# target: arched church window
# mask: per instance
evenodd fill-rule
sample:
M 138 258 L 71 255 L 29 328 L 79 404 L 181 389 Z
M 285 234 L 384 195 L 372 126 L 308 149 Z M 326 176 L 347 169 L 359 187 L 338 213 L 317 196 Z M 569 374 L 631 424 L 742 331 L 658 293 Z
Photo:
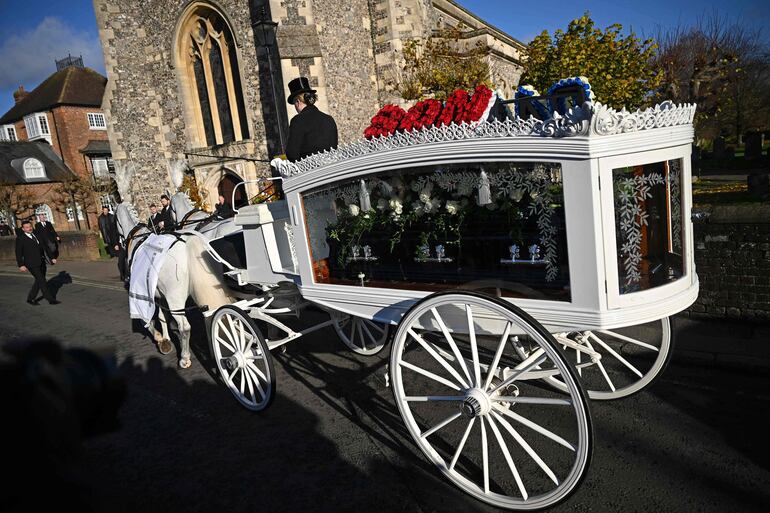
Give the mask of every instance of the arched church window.
M 226 21 L 216 10 L 204 4 L 198 4 L 190 11 L 182 25 L 179 39 L 181 63 L 185 74 L 195 129 L 199 145 L 212 146 L 250 138 L 241 84 L 236 48 L 231 31 Z

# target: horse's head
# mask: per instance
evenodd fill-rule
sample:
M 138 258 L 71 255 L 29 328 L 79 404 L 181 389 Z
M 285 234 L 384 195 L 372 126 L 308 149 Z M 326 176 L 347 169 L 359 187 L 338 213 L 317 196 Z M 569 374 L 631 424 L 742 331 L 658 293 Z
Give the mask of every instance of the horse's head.
M 132 204 L 125 201 L 118 205 L 115 211 L 115 214 L 117 222 L 118 231 L 122 239 L 126 239 L 133 228 L 140 222 L 136 210 Z
M 185 216 L 195 208 L 187 193 L 181 191 L 172 195 L 170 201 L 173 215 L 176 222 L 180 222 Z

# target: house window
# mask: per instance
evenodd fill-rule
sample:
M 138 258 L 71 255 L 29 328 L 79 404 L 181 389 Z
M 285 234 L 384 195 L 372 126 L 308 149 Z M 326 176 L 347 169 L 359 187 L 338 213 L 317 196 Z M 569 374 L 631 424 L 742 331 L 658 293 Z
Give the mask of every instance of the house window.
M 114 201 L 111 195 L 107 194 L 105 195 L 101 195 L 100 198 L 100 206 L 108 208 L 109 213 L 114 213 L 114 209 L 113 206 Z
M 194 120 L 193 124 L 198 145 L 203 146 L 213 146 L 248 139 L 249 133 L 236 49 L 230 28 L 222 16 L 212 8 L 207 6 L 198 6 L 191 11 L 181 29 L 178 44 L 178 61 L 183 69 L 188 89 L 188 98 L 191 104 Z
M 38 160 L 34 158 L 29 158 L 24 161 L 23 166 L 24 173 L 25 179 L 46 178 L 45 168 L 43 164 Z
M 87 116 L 90 130 L 106 130 L 106 122 L 104 114 L 100 113 L 88 113 Z
M 68 222 L 74 222 L 74 214 L 73 210 L 71 206 L 67 206 L 66 209 L 66 214 Z M 78 220 L 84 220 L 83 213 L 82 209 L 80 205 L 77 205 Z
M 14 125 L 3 125 L 0 130 L 0 141 L 16 141 L 18 140 L 15 127 Z
M 99 178 L 108 178 L 110 174 L 107 158 L 93 158 L 91 160 L 94 177 Z
M 50 131 L 46 113 L 35 113 L 24 117 L 24 121 L 29 140 L 33 140 L 41 138 L 46 138 L 50 143 Z

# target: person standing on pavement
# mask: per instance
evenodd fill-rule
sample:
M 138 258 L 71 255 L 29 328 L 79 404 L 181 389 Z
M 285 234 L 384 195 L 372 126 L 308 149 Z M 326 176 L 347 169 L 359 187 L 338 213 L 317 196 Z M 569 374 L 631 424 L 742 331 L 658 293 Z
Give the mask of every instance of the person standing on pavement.
M 58 304 L 61 302 L 55 299 L 48 288 L 45 276 L 46 272 L 46 263 L 49 258 L 52 264 L 56 264 L 56 258 L 51 257 L 46 247 L 33 232 L 32 222 L 29 220 L 22 221 L 22 231 L 18 236 L 16 240 L 16 254 L 17 264 L 21 272 L 29 272 L 35 279 L 33 285 L 28 294 L 27 299 L 28 304 L 37 306 L 38 302 L 36 298 L 39 291 L 42 292 L 44 298 L 52 305 Z
M 58 258 L 59 254 L 58 248 L 60 240 L 61 240 L 52 223 L 47 220 L 46 214 L 42 213 L 38 215 L 38 221 L 34 228 L 34 234 L 46 247 L 53 258 Z
M 312 154 L 338 147 L 338 132 L 336 123 L 332 116 L 320 111 L 315 105 L 318 99 L 317 91 L 311 88 L 309 81 L 306 77 L 299 77 L 289 82 L 290 94 L 287 99 L 288 103 L 294 106 L 298 114 L 290 122 L 289 135 L 286 152 L 286 156 L 289 161 L 294 162 Z
M 109 208 L 107 206 L 103 206 L 101 215 L 99 217 L 98 222 L 100 231 L 106 248 L 111 258 L 117 256 L 119 249 L 119 239 L 117 227 L 117 222 L 115 216 L 109 212 Z

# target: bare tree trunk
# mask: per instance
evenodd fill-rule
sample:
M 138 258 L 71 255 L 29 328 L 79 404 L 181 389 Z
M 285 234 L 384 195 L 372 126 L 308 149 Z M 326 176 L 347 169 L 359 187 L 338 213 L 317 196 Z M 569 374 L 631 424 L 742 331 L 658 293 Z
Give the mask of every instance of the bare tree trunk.
M 74 192 L 70 191 L 70 197 L 72 202 L 73 212 L 73 218 L 74 218 L 77 230 L 79 231 L 81 230 L 81 226 L 79 220 L 78 212 L 77 203 L 75 200 Z

